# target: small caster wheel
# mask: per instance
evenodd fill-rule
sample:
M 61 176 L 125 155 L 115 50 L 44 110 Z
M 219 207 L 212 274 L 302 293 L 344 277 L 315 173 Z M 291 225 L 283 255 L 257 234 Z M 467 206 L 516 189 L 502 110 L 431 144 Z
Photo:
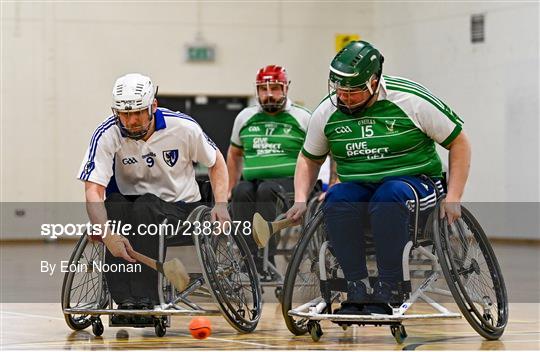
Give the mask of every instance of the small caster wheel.
M 162 319 L 156 319 L 154 323 L 155 325 L 155 332 L 156 336 L 161 337 L 165 336 L 166 332 L 166 325 L 164 320 Z
M 484 313 L 482 316 L 485 321 L 492 326 L 495 326 L 494 323 L 492 315 L 489 313 Z M 482 322 L 482 325 L 485 326 L 486 326 L 486 324 Z M 488 326 L 487 328 L 492 328 Z
M 279 302 L 282 302 L 283 294 L 283 287 L 281 286 L 277 286 L 274 291 L 275 295 Z
M 314 321 L 310 321 L 308 324 L 307 328 L 314 342 L 318 342 L 323 334 L 321 327 L 319 322 Z
M 402 325 L 391 325 L 390 328 L 391 332 L 395 339 L 398 344 L 402 344 L 407 337 L 408 336 L 406 332 L 405 327 Z
M 345 324 L 341 324 L 341 327 L 343 331 L 346 331 L 348 329 L 349 325 Z
M 92 321 L 92 331 L 95 336 L 98 337 L 102 335 L 104 331 L 104 327 L 102 322 L 100 318 L 96 318 L 96 319 Z

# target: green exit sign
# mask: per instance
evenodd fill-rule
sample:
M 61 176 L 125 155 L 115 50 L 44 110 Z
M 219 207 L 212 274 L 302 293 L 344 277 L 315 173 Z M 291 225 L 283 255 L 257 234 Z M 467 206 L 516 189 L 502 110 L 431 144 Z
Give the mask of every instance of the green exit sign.
M 187 62 L 211 62 L 215 60 L 215 50 L 214 46 L 204 45 L 206 46 L 195 46 L 191 45 L 187 46 L 186 50 Z

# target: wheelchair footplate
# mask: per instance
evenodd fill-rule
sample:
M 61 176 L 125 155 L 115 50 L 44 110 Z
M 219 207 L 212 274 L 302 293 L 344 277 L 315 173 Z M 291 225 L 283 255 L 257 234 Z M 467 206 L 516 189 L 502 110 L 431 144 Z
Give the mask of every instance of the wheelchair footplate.
M 216 315 L 221 315 L 221 311 L 217 310 L 187 309 L 180 307 L 176 308 L 170 307 L 166 309 L 158 308 L 150 310 L 148 309 L 142 310 L 132 309 L 134 310 L 116 309 L 96 309 L 74 308 L 67 308 L 62 311 L 67 314 L 88 315 L 116 315 L 139 316 L 151 316 L 160 317 L 165 316 L 188 315 L 194 316 L 201 315 L 207 316 Z
M 307 329 L 314 341 L 318 341 L 323 333 L 320 325 L 320 321 L 327 320 L 342 327 L 345 331 L 350 325 L 356 325 L 363 326 L 368 325 L 381 326 L 385 325 L 390 326 L 390 330 L 397 343 L 402 343 L 407 336 L 405 328 L 402 323 L 409 320 L 461 318 L 460 314 L 450 312 L 445 308 L 439 305 L 435 307 L 440 313 L 426 314 L 404 314 L 411 305 L 408 301 L 398 307 L 393 309 L 393 315 L 381 314 L 360 315 L 338 314 L 327 313 L 327 304 L 323 298 L 320 297 L 311 301 L 296 308 L 289 310 L 288 315 L 295 317 L 307 319 Z

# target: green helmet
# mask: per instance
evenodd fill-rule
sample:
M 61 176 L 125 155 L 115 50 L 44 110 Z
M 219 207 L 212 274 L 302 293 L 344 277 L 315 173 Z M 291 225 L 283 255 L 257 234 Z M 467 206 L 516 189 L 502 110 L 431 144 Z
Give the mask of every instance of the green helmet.
M 369 82 L 373 75 L 380 76 L 382 72 L 382 66 L 384 59 L 380 52 L 368 42 L 362 41 L 353 41 L 347 45 L 335 56 L 330 65 L 330 71 L 329 80 L 335 84 L 344 87 L 359 87 L 365 85 Z M 368 83 L 369 90 L 372 90 Z

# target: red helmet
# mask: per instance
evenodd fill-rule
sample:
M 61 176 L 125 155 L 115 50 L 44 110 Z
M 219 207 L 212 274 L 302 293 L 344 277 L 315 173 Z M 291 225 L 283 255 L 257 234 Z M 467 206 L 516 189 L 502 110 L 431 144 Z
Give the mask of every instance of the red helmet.
M 269 65 L 262 68 L 258 71 L 256 78 L 256 90 L 258 101 L 264 111 L 271 113 L 275 113 L 282 110 L 285 106 L 287 101 L 287 92 L 289 83 L 286 71 L 283 67 L 274 65 Z M 264 90 L 264 86 L 267 86 L 266 90 L 270 91 L 269 84 L 280 84 L 282 87 L 282 96 L 278 97 L 274 96 L 265 96 L 261 97 L 259 89 Z
M 282 83 L 285 85 L 289 84 L 286 71 L 283 67 L 274 65 L 269 65 L 262 68 L 258 71 L 256 78 L 256 84 L 269 83 Z

